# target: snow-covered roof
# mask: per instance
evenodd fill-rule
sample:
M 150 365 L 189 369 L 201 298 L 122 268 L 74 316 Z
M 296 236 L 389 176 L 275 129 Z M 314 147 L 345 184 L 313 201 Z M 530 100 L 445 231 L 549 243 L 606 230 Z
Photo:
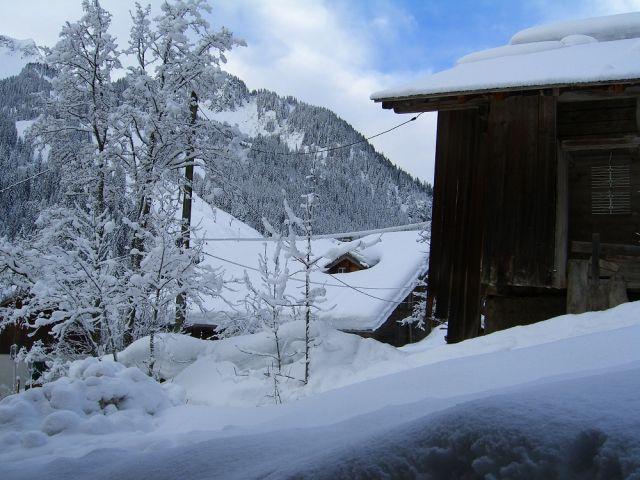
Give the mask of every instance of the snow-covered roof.
M 351 242 L 343 242 L 333 239 L 313 239 L 312 246 L 314 254 L 323 256 L 325 260 L 318 263 L 325 265 L 345 252 L 353 252 L 370 262 L 371 267 L 357 272 L 330 275 L 321 271 L 312 272 L 313 286 L 324 286 L 326 290 L 326 300 L 322 305 L 324 311 L 317 313 L 319 317 L 335 328 L 353 331 L 375 330 L 384 323 L 400 302 L 404 300 L 415 287 L 419 278 L 427 269 L 427 245 L 417 242 L 419 232 L 414 230 L 370 235 Z M 264 253 L 265 242 L 224 240 L 226 241 L 207 241 L 205 249 L 205 261 L 211 265 L 223 269 L 225 279 L 242 279 L 245 271 L 256 286 L 260 284 L 259 272 L 245 267 L 258 268 L 258 255 Z M 200 225 L 196 235 L 202 238 L 223 238 L 234 237 L 253 238 L 261 236 L 258 232 L 225 212 L 212 208 L 199 198 L 194 197 L 194 225 Z M 223 298 L 207 300 L 206 306 L 210 313 L 204 315 L 194 312 L 191 316 L 192 322 L 218 324 L 220 316 L 235 315 L 244 308 L 240 304 L 246 294 L 245 285 L 237 283 L 224 292 Z M 287 288 L 289 294 L 300 298 L 305 275 L 301 272 L 293 275 Z M 266 242 L 267 250 L 271 252 L 275 242 Z M 289 271 L 298 271 L 299 267 L 292 264 Z M 231 307 L 232 303 L 238 303 L 237 312 Z
M 319 263 L 320 268 L 328 269 L 336 263 L 344 258 L 350 257 L 365 268 L 369 268 L 377 264 L 380 259 L 380 253 L 379 249 L 372 248 L 377 242 L 381 241 L 381 237 L 374 235 L 373 241 L 367 241 L 360 239 L 342 242 L 323 253 L 323 259 Z
M 391 88 L 373 93 L 371 99 L 378 101 L 408 97 L 452 95 L 480 91 L 497 91 L 507 89 L 521 89 L 607 82 L 640 80 L 640 12 L 631 13 L 563 22 L 528 28 L 515 34 L 508 45 L 472 53 L 461 58 L 454 67 L 421 78 L 407 85 Z

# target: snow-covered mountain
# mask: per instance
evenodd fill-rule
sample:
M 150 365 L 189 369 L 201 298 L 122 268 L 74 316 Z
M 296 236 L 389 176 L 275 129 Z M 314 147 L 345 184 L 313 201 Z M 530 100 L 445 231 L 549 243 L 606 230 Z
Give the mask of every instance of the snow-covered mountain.
M 311 151 L 343 145 L 353 145 L 349 148 L 333 150 L 317 156 L 317 178 L 316 186 L 320 201 L 316 224 L 317 231 L 330 232 L 390 226 L 422 221 L 428 213 L 431 201 L 431 187 L 413 178 L 376 151 L 352 126 L 328 109 L 307 104 L 290 96 L 284 97 L 267 90 L 250 91 L 239 78 L 223 73 L 218 80 L 218 88 L 213 93 L 207 117 L 236 127 L 251 140 L 252 148 L 245 164 L 224 164 L 225 175 L 236 188 L 224 190 L 224 181 L 216 183 L 216 179 L 199 191 L 203 196 L 238 218 L 258 229 L 262 228 L 259 213 L 276 225 L 283 219 L 282 190 L 293 203 L 305 190 L 305 179 L 314 160 L 312 155 L 295 154 L 302 150 Z M 212 197 L 214 187 L 222 187 L 224 191 Z
M 18 75 L 28 63 L 37 62 L 42 60 L 41 52 L 34 41 L 30 39 L 22 40 L 15 39 L 4 35 L 0 35 L 0 78 L 4 79 L 11 76 Z
M 236 127 L 251 147 L 244 161 L 214 158 L 205 176 L 200 168 L 195 183 L 196 192 L 209 203 L 219 207 L 258 230 L 262 229 L 262 216 L 277 226 L 283 219 L 282 191 L 294 206 L 307 188 L 305 180 L 310 170 L 311 156 L 294 154 L 299 149 L 316 150 L 320 148 L 356 143 L 353 147 L 331 151 L 318 157 L 316 189 L 319 197 L 315 226 L 317 232 L 346 231 L 421 222 L 430 211 L 431 186 L 413 178 L 376 151 L 353 127 L 326 108 L 311 106 L 292 97 L 283 97 L 266 90 L 250 91 L 240 79 L 222 72 L 203 113 L 209 119 Z M 0 167 L 3 173 L 0 183 L 0 235 L 14 236 L 23 229 L 29 230 L 43 207 L 58 200 L 58 173 L 54 167 L 52 171 L 8 191 L 1 190 L 42 170 L 43 161 L 24 140 L 25 126 L 40 113 L 37 93 L 50 91 L 49 79 L 56 74 L 41 63 L 42 55 L 33 41 L 12 39 L 0 35 Z

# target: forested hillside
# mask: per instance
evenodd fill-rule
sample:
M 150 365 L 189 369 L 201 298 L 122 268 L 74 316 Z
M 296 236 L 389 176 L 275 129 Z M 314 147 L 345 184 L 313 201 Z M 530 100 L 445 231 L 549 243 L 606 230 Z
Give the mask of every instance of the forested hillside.
M 283 195 L 293 204 L 310 188 L 315 188 L 318 198 L 314 228 L 317 233 L 389 226 L 422 221 L 429 213 L 431 188 L 395 166 L 368 143 L 353 127 L 326 108 L 311 106 L 291 97 L 283 97 L 267 90 L 249 91 L 241 79 L 222 72 L 216 79 L 203 114 L 214 123 L 227 124 L 238 134 L 242 155 L 214 155 L 204 160 L 203 168 L 196 168 L 195 189 L 204 199 L 262 231 L 262 216 L 279 225 L 284 216 Z M 60 167 L 55 162 L 47 163 L 47 150 L 35 150 L 25 135 L 32 121 L 41 113 L 41 95 L 48 95 L 54 71 L 39 63 L 29 63 L 19 73 L 0 79 L 0 206 L 0 234 L 12 238 L 21 232 L 27 233 L 33 229 L 39 213 L 43 208 L 59 201 L 62 193 L 59 187 Z M 9 58 L 24 55 L 19 49 L 25 42 L 16 42 L 3 55 Z M 356 143 L 350 147 L 312 155 L 307 152 Z M 308 176 L 314 166 L 316 175 L 312 187 Z M 116 90 L 124 91 L 124 81 L 116 82 Z M 23 181 L 43 171 L 47 172 L 32 179 Z M 35 58 L 28 42 L 31 59 Z M 22 181 L 17 187 L 6 188 Z

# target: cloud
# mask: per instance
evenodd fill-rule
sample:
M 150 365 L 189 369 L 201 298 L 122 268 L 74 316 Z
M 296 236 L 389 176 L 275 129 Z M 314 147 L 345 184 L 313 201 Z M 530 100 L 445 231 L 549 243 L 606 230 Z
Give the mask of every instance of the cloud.
M 375 17 L 358 9 L 363 5 L 335 1 L 275 0 L 223 0 L 212 4 L 211 22 L 216 26 L 224 25 L 248 41 L 248 47 L 235 50 L 230 54 L 227 69 L 244 80 L 250 88 L 264 88 L 273 90 L 282 95 L 292 95 L 303 101 L 331 109 L 365 135 L 371 135 L 403 121 L 404 117 L 385 111 L 369 100 L 370 92 L 410 80 L 417 72 L 385 72 L 375 67 L 384 49 L 402 39 L 402 29 L 415 28 L 415 20 L 410 14 L 382 1 L 375 5 Z M 40 44 L 51 45 L 56 41 L 60 27 L 65 21 L 80 18 L 80 0 L 56 0 L 55 4 L 49 0 L 29 0 L 29 2 L 13 3 L 4 2 L 0 8 L 0 32 L 18 38 L 32 38 Z M 424 118 L 417 129 L 414 124 L 376 140 L 373 144 L 394 162 L 422 179 L 432 178 L 435 128 L 434 119 Z M 125 45 L 130 25 L 129 12 L 134 3 L 120 0 L 102 0 L 102 5 L 113 14 L 112 32 L 119 38 L 120 47 Z M 153 0 L 156 9 L 160 0 Z
M 247 36 L 248 48 L 238 49 L 229 55 L 228 70 L 245 80 L 250 88 L 267 88 L 282 94 L 289 94 L 309 103 L 324 106 L 334 111 L 367 136 L 386 129 L 407 119 L 381 108 L 369 100 L 369 93 L 391 85 L 408 82 L 421 72 L 412 71 L 396 72 L 385 72 L 376 67 L 382 49 L 380 35 L 384 36 L 387 42 L 394 42 L 402 36 L 398 29 L 408 28 L 416 22 L 411 15 L 398 11 L 392 22 L 387 11 L 383 9 L 370 19 L 362 20 L 362 13 L 356 6 L 324 1 L 309 2 L 287 0 L 267 2 L 256 1 L 246 2 L 225 1 L 219 4 L 217 10 L 239 36 Z M 433 175 L 433 161 L 435 149 L 435 115 L 421 117 L 420 123 L 412 124 L 373 141 L 374 146 L 394 162 L 418 177 L 430 180 Z
M 406 120 L 407 116 L 395 115 L 369 100 L 370 93 L 383 88 L 409 82 L 431 71 L 430 58 L 453 57 L 444 64 L 452 64 L 461 47 L 477 40 L 464 35 L 445 36 L 425 54 L 417 50 L 410 40 L 419 39 L 420 30 L 431 28 L 424 21 L 431 21 L 435 27 L 446 12 L 431 12 L 428 19 L 421 18 L 419 23 L 413 12 L 398 2 L 389 0 L 373 0 L 365 2 L 345 2 L 334 0 L 220 0 L 211 2 L 213 9 L 210 20 L 214 26 L 224 25 L 248 41 L 248 47 L 236 49 L 230 54 L 227 69 L 244 80 L 251 89 L 266 88 L 283 95 L 292 95 L 303 101 L 331 109 L 365 135 L 371 135 Z M 32 0 L 16 3 L 3 0 L 0 6 L 0 32 L 18 38 L 34 38 L 38 43 L 52 45 L 56 40 L 59 29 L 65 20 L 78 18 L 81 12 L 80 0 Z M 422 179 L 432 180 L 435 150 L 436 116 L 428 113 L 418 121 L 374 140 L 373 144 L 393 162 Z M 640 0 L 594 0 L 567 2 L 533 0 L 526 8 L 527 22 L 531 25 L 552 21 L 640 10 Z M 122 47 L 125 43 L 130 25 L 128 12 L 134 2 L 119 0 L 102 0 L 103 6 L 114 14 L 113 31 Z M 476 21 L 488 22 L 493 13 L 480 8 L 475 13 Z M 397 61 L 403 57 L 422 59 L 417 61 Z M 161 0 L 152 0 L 156 9 Z

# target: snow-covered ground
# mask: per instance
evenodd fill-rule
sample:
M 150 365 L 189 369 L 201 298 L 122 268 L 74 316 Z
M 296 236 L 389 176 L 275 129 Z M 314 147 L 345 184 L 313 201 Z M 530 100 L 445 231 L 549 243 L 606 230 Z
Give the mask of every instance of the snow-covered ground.
M 416 476 L 485 478 L 638 478 L 640 467 L 640 302 L 625 304 L 608 311 L 564 316 L 534 325 L 515 328 L 453 345 L 445 345 L 440 329 L 419 344 L 397 349 L 320 326 L 315 329 L 319 339 L 313 351 L 312 380 L 308 386 L 290 386 L 284 405 L 266 403 L 256 374 L 264 370 L 264 362 L 240 350 L 267 349 L 269 339 L 257 335 L 210 343 L 189 339 L 165 339 L 158 356 L 172 355 L 178 367 L 170 374 L 174 378 L 161 386 L 131 367 L 116 366 L 109 360 L 84 362 L 58 384 L 0 402 L 0 478 L 285 478 L 304 474 L 306 478 L 366 478 L 392 476 Z M 145 362 L 144 339 L 120 355 L 125 363 Z M 295 339 L 297 326 L 293 323 L 284 337 Z M 299 359 L 292 358 L 291 372 L 294 377 Z M 183 393 L 187 403 L 179 403 Z

